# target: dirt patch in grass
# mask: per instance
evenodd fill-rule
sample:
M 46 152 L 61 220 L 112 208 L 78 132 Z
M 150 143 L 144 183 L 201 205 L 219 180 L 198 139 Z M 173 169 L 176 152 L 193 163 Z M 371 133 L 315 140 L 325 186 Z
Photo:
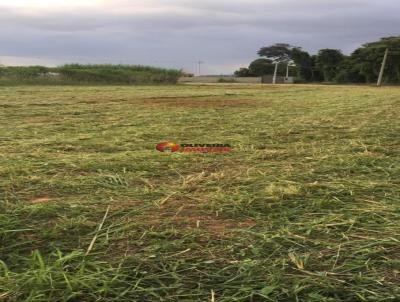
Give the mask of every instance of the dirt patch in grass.
M 31 199 L 28 201 L 32 204 L 44 204 L 49 202 L 53 200 L 55 200 L 49 196 L 45 195 L 41 195 L 43 196 L 38 196 Z
M 245 228 L 249 228 L 255 226 L 256 224 L 255 222 L 249 219 L 241 221 L 237 221 L 232 219 L 226 219 L 216 216 L 209 215 L 198 213 L 193 213 L 188 209 L 185 211 L 180 213 L 171 220 L 177 225 L 175 226 L 191 229 L 197 228 L 205 231 L 213 235 L 220 236 L 228 236 L 236 229 Z
M 51 119 L 47 117 L 37 116 L 30 116 L 23 119 L 23 121 L 24 124 L 42 124 L 51 122 Z
M 170 201 L 166 204 L 158 207 L 152 207 L 131 219 L 134 223 L 130 229 L 134 234 L 137 230 L 141 236 L 139 241 L 146 242 L 147 238 L 145 235 L 149 232 L 154 233 L 174 232 L 174 238 L 178 240 L 189 234 L 197 233 L 195 242 L 199 247 L 191 251 L 192 255 L 194 253 L 200 254 L 207 250 L 207 247 L 211 240 L 230 240 L 236 236 L 239 229 L 248 229 L 256 226 L 256 221 L 249 219 L 228 219 L 214 213 L 211 213 L 201 208 L 201 206 L 194 204 L 189 201 L 176 200 Z M 122 237 L 109 243 L 107 250 L 113 253 L 113 255 L 119 254 L 125 257 L 140 254 L 152 246 L 148 243 L 137 245 L 138 236 L 132 237 L 132 233 L 128 232 L 126 237 Z M 113 208 L 120 210 L 125 206 L 129 206 L 129 202 Z M 229 258 L 230 254 L 225 256 Z M 183 204 L 184 202 L 189 204 Z
M 225 107 L 254 106 L 262 106 L 264 107 L 269 106 L 269 103 L 264 101 L 261 103 L 254 99 L 240 99 L 235 96 L 228 95 L 224 96 L 210 96 L 200 96 L 178 97 L 173 96 L 169 97 L 156 97 L 132 99 L 128 98 L 119 98 L 117 99 L 109 97 L 99 97 L 86 99 L 78 102 L 80 104 L 93 104 L 120 103 L 126 103 L 136 105 L 144 105 L 148 107 L 154 107 L 158 108 L 169 107 L 201 108 L 216 107 Z
M 152 212 L 152 218 L 147 222 L 151 225 L 157 226 L 168 225 L 173 225 L 176 229 L 184 231 L 193 231 L 195 228 L 206 232 L 214 236 L 221 237 L 230 236 L 237 229 L 246 228 L 250 228 L 256 225 L 256 221 L 249 219 L 235 220 L 231 219 L 227 219 L 216 213 L 210 213 L 202 209 L 199 205 L 191 204 L 183 204 L 182 201 L 171 201 L 167 204 L 162 206 L 157 210 Z
M 391 270 L 393 271 L 388 270 L 384 276 L 384 278 L 385 282 L 386 282 L 398 285 L 400 282 L 400 272 L 396 270 Z
M 253 220 L 248 218 L 238 219 L 228 219 L 217 213 L 208 211 L 200 207 L 202 206 L 189 201 L 175 200 L 170 200 L 165 204 L 148 208 L 135 217 L 134 221 L 137 226 L 141 228 L 150 228 L 159 230 L 163 230 L 172 227 L 178 231 L 183 233 L 197 229 L 214 236 L 223 237 L 230 237 L 235 230 L 254 227 L 257 223 Z M 116 203 L 111 206 L 111 213 L 115 211 L 121 211 L 143 206 L 143 202 L 134 200 L 129 202 Z
M 143 105 L 160 108 L 161 107 L 173 107 L 196 108 L 221 107 L 256 106 L 260 106 L 260 103 L 255 100 L 247 99 L 239 99 L 223 97 L 205 97 L 199 98 L 193 97 L 185 98 L 180 97 L 176 98 L 166 98 L 144 99 L 137 99 L 127 101 L 131 104 L 139 105 Z M 264 102 L 261 105 L 266 106 L 269 104 Z

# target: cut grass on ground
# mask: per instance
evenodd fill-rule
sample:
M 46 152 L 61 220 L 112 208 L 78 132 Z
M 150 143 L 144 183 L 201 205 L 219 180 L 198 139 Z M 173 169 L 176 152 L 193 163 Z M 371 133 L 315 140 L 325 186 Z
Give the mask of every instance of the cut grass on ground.
M 0 301 L 319 301 L 400 301 L 400 169 L 399 165 L 400 131 L 399 115 L 400 89 L 344 86 L 268 86 L 231 85 L 107 87 L 32 86 L 0 87 Z M 155 144 L 166 141 L 181 143 L 230 143 L 235 150 L 228 154 L 161 153 L 155 150 Z

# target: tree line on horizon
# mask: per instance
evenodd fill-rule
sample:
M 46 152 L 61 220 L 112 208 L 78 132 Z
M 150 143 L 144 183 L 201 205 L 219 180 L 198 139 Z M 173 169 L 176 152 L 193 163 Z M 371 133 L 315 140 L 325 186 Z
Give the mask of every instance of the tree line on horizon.
M 348 83 L 373 83 L 377 81 L 385 52 L 388 48 L 389 52 L 384 75 L 384 82 L 397 84 L 400 83 L 400 36 L 384 37 L 378 41 L 364 44 L 350 55 L 344 55 L 340 49 L 320 49 L 316 55 L 311 55 L 300 47 L 295 46 L 283 43 L 279 43 L 266 47 L 262 47 L 258 52 L 259 58 L 255 60 L 246 68 L 241 68 L 235 72 L 235 76 L 247 77 L 269 75 L 274 74 L 275 66 L 278 65 L 277 74 L 280 76 L 285 76 L 289 65 L 290 75 L 295 75 L 296 82 L 325 82 Z

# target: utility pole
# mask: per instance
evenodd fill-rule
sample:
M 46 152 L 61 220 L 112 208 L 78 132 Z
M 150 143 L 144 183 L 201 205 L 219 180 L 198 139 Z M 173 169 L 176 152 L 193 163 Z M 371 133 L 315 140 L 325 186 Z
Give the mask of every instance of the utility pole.
M 277 77 L 278 65 L 280 63 L 276 62 L 275 65 L 274 73 L 273 78 L 273 83 L 271 84 L 276 84 Z
M 198 75 L 201 76 L 201 65 L 205 63 L 204 62 L 200 60 L 198 62 Z
M 286 80 L 289 76 L 289 63 L 287 64 L 286 75 Z
M 383 59 L 381 68 L 377 84 L 377 85 L 379 88 L 382 84 L 383 78 L 386 65 L 387 59 L 389 52 L 389 48 L 387 48 L 385 52 L 384 57 Z

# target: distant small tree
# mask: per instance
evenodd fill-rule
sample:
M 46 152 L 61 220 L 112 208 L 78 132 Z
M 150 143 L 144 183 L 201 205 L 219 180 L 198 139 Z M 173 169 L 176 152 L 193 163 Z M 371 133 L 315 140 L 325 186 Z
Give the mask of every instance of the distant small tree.
M 255 76 L 250 72 L 249 68 L 240 68 L 240 69 L 234 72 L 234 75 L 238 77 L 248 77 Z
M 192 73 L 186 72 L 182 72 L 182 77 L 194 77 L 194 74 Z
M 318 53 L 316 60 L 317 67 L 322 73 L 325 81 L 329 82 L 334 80 L 336 76 L 339 69 L 339 66 L 345 58 L 341 51 L 337 49 L 321 49 Z

